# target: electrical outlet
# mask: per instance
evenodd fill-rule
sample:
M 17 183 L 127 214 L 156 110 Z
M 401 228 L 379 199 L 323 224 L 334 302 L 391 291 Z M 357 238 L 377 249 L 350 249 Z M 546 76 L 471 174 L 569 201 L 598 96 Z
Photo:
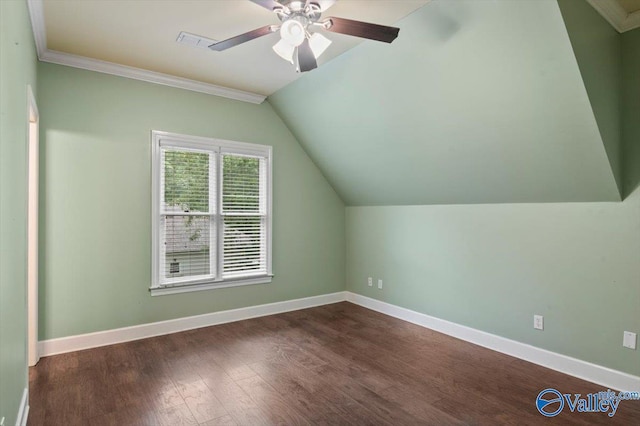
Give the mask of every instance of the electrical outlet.
M 543 316 L 541 315 L 534 315 L 534 328 L 536 329 L 543 330 L 544 328 L 544 323 Z
M 382 289 L 383 287 L 383 281 L 382 279 L 378 279 L 378 289 Z
M 637 337 L 636 333 L 625 331 L 624 330 L 623 339 L 623 346 L 627 348 L 635 350 L 636 348 Z
M 368 286 L 371 287 L 373 286 L 373 281 L 372 277 L 368 277 Z

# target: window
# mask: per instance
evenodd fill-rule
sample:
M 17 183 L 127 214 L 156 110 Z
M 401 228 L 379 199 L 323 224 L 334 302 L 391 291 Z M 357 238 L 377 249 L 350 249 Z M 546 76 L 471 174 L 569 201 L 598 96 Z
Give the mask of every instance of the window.
M 232 286 L 271 282 L 271 146 L 226 141 L 154 131 L 152 135 L 153 151 L 152 225 L 153 247 L 152 295 L 157 295 Z

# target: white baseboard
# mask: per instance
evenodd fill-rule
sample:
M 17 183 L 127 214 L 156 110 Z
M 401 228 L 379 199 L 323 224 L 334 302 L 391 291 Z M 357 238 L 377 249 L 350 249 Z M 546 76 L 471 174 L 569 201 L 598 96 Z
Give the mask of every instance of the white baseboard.
M 21 401 L 18 413 L 16 420 L 16 426 L 26 426 L 28 417 L 29 409 L 29 395 L 28 390 L 26 387 L 23 392 Z
M 329 294 L 266 304 L 176 319 L 109 330 L 42 341 L 39 342 L 39 353 L 42 357 L 125 342 L 205 327 L 253 318 L 314 307 L 339 302 L 346 300 L 346 292 L 337 292 Z
M 42 357 L 119 343 L 221 324 L 345 301 L 446 334 L 477 345 L 543 366 L 612 389 L 626 391 L 638 391 L 640 387 L 640 377 L 632 375 L 543 349 L 461 325 L 357 294 L 345 291 L 299 299 L 248 307 L 110 330 L 43 341 L 39 342 L 39 352 Z
M 622 391 L 640 391 L 640 377 L 629 374 L 560 354 L 478 330 L 434 317 L 347 291 L 347 301 L 384 314 L 413 323 L 456 338 L 564 373 L 585 380 L 601 385 L 607 388 Z

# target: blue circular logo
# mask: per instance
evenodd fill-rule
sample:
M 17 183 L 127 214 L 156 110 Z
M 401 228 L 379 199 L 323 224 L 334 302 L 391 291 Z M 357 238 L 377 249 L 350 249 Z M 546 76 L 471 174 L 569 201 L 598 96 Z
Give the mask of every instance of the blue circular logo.
M 559 414 L 563 410 L 564 406 L 564 400 L 562 394 L 558 391 L 554 389 L 550 388 L 542 391 L 538 394 L 536 401 L 536 406 L 539 412 L 543 415 L 547 417 L 553 417 Z M 556 404 L 558 404 L 556 408 Z

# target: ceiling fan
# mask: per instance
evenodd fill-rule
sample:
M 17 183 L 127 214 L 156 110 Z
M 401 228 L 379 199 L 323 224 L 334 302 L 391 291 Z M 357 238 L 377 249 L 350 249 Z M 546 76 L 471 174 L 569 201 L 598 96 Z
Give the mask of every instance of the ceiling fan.
M 273 50 L 281 57 L 295 65 L 298 72 L 305 72 L 317 68 L 317 60 L 331 44 L 330 40 L 317 31 L 324 30 L 389 43 L 393 42 L 398 36 L 399 28 L 385 26 L 342 18 L 330 17 L 321 20 L 322 14 L 338 0 L 249 0 L 258 5 L 274 12 L 281 21 L 281 25 L 270 25 L 209 45 L 210 50 L 222 51 L 257 38 L 279 31 L 281 39 L 273 46 Z

